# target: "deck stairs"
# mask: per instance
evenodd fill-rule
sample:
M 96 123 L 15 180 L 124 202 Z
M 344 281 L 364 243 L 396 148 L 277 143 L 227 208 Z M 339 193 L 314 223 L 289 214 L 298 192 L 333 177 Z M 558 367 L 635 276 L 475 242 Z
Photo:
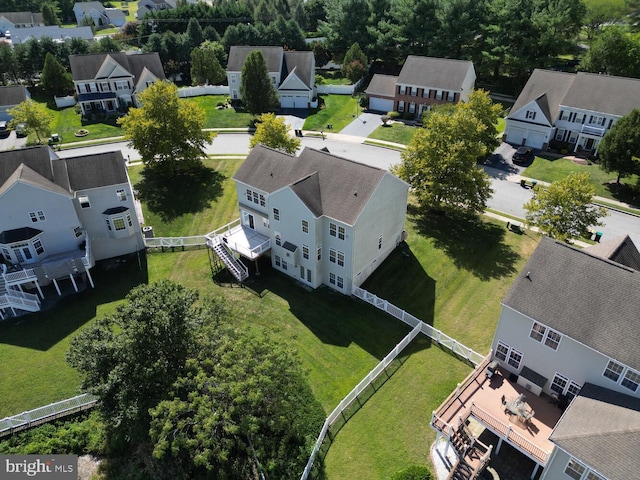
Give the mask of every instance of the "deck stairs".
M 27 293 L 8 287 L 2 274 L 0 274 L 0 319 L 5 319 L 12 315 L 16 310 L 20 310 L 30 312 L 38 312 L 41 308 L 39 296 Z
M 220 235 L 216 235 L 215 237 L 208 239 L 208 243 L 213 251 L 224 264 L 237 281 L 241 283 L 245 281 L 249 276 L 248 270 L 240 260 L 234 256 L 225 244 Z
M 450 441 L 458 456 L 458 460 L 449 473 L 447 480 L 477 480 L 488 464 L 491 454 L 492 448 L 487 449 L 474 438 L 463 423 L 454 433 L 451 437 Z

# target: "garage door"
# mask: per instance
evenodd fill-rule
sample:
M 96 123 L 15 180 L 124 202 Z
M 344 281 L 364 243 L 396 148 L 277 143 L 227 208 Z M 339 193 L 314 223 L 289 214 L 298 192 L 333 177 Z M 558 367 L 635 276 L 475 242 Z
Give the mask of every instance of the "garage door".
M 391 99 L 386 99 L 370 97 L 369 102 L 369 109 L 375 111 L 382 112 L 386 113 L 394 109 L 394 101 Z
M 526 141 L 526 145 L 536 149 L 542 149 L 545 137 L 544 134 L 538 133 L 529 132 L 529 133 L 528 137 Z
M 308 97 L 304 96 L 295 96 L 294 99 L 294 108 L 308 108 Z
M 510 128 L 507 135 L 506 142 L 515 145 L 521 145 L 522 143 L 523 137 L 524 139 L 525 130 L 516 128 Z
M 281 95 L 280 98 L 280 102 L 281 108 L 294 108 L 294 99 L 295 97 L 291 95 Z

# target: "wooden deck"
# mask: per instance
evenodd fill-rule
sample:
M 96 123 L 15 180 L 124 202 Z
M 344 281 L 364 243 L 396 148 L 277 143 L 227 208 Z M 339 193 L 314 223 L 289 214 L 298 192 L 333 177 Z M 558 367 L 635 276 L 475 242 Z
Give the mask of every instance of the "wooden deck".
M 520 386 L 508 380 L 508 373 L 500 369 L 489 380 L 484 373 L 486 362 L 479 365 L 461 385 L 460 389 L 449 397 L 435 413 L 431 425 L 447 435 L 451 427 L 456 428 L 471 415 L 487 428 L 519 450 L 540 465 L 545 466 L 554 445 L 549 441 L 549 436 L 563 412 L 553 403 L 551 398 L 545 394 L 537 396 Z M 535 411 L 534 417 L 526 422 L 506 413 L 502 400 L 503 395 L 508 400 L 519 396 L 522 392 L 526 396 L 527 407 Z

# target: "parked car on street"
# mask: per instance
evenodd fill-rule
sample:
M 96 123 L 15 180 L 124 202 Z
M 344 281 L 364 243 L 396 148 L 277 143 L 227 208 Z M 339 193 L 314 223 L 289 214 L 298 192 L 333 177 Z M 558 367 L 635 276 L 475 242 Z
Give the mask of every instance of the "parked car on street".
M 10 131 L 7 125 L 7 122 L 5 121 L 0 121 L 0 138 L 5 138 L 9 137 L 10 133 Z
M 534 157 L 533 149 L 531 147 L 521 146 L 514 153 L 512 157 L 512 161 L 514 164 L 518 164 L 522 165 L 530 163 Z

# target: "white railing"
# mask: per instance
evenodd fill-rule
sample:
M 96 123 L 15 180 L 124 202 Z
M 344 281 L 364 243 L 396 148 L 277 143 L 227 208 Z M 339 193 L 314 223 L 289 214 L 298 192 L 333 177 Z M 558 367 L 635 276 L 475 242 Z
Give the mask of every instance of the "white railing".
M 241 220 L 238 216 L 238 218 L 227 224 L 205 235 L 211 238 L 217 235 L 224 236 L 225 232 L 228 235 L 232 233 L 232 230 L 235 231 L 235 229 L 241 225 Z
M 201 86 L 193 86 L 185 87 L 178 89 L 178 94 L 180 98 L 200 96 L 209 95 L 229 95 L 230 91 L 229 86 L 219 85 L 205 85 Z
M 355 287 L 352 292 L 353 295 L 373 305 L 377 308 L 384 311 L 412 327 L 420 326 L 421 332 L 439 344 L 449 349 L 455 354 L 464 358 L 476 366 L 484 361 L 486 357 L 461 344 L 441 331 L 431 326 L 396 306 L 359 287 Z
M 206 245 L 206 236 L 201 235 L 199 236 L 177 237 L 164 237 L 144 238 L 145 247 L 150 248 L 173 248 L 180 247 L 180 248 L 196 246 L 202 246 Z
M 581 133 L 591 134 L 592 135 L 603 136 L 605 132 L 605 128 L 589 125 L 583 125 L 581 131 Z
M 31 311 L 36 311 L 40 309 L 40 300 L 38 296 L 17 290 L 7 289 L 5 293 L 0 296 L 0 306 L 11 306 L 16 308 L 27 309 Z
M 240 218 L 237 219 L 207 234 L 206 233 L 207 245 L 211 247 L 215 244 L 215 239 L 219 237 L 224 238 L 224 242 L 229 248 L 247 258 L 251 259 L 255 259 L 271 248 L 269 238 L 253 248 L 247 248 L 246 246 L 238 244 L 229 240 L 233 234 L 243 229 Z
M 37 278 L 33 269 L 25 269 L 18 271 L 7 273 L 2 274 L 7 286 L 19 285 L 25 283 L 36 280 Z
M 330 428 L 341 416 L 346 409 L 350 407 L 360 394 L 364 392 L 410 343 L 420 333 L 420 329 L 416 327 L 399 342 L 392 351 L 361 380 L 352 391 L 347 394 L 335 409 L 329 414 L 324 423 L 300 480 L 306 480 L 311 472 L 315 458 L 321 447 Z
M 21 430 L 65 416 L 73 413 L 91 408 L 97 403 L 98 399 L 95 395 L 83 394 L 68 399 L 57 402 L 12 416 L 0 420 L 0 436 L 8 435 L 16 431 Z

